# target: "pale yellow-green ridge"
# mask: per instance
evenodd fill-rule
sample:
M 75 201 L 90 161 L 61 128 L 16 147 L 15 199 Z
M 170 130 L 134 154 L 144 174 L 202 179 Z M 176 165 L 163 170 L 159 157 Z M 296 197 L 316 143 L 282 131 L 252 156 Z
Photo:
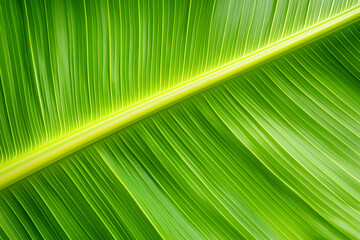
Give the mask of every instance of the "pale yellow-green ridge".
M 253 53 L 191 80 L 175 88 L 169 90 L 138 104 L 128 108 L 96 123 L 28 154 L 8 165 L 5 165 L 0 171 L 0 190 L 56 161 L 120 129 L 141 119 L 146 116 L 177 102 L 185 98 L 234 76 L 251 68 L 289 51 L 348 24 L 356 20 L 360 17 L 360 5 L 356 7 L 314 26 L 266 47 Z

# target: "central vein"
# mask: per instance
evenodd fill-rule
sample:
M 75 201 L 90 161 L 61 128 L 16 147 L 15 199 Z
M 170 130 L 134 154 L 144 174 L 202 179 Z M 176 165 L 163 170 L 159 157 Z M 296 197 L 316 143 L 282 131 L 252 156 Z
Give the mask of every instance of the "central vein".
M 328 33 L 346 25 L 356 20 L 360 17 L 360 6 L 356 7 L 328 20 L 271 45 L 214 70 L 167 91 L 100 121 L 81 130 L 65 137 L 25 156 L 0 170 L 0 190 L 35 172 L 50 164 L 55 162 L 81 149 L 98 140 L 147 116 L 173 104 L 205 89 L 230 78 L 240 73 L 300 46 Z

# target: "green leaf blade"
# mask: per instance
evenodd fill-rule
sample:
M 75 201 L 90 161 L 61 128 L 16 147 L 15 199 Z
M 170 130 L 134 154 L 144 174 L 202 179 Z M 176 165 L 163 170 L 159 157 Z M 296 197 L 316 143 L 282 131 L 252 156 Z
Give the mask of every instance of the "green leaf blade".
M 359 121 L 360 117 L 359 81 L 360 25 L 358 21 L 323 38 L 240 74 L 225 82 L 145 118 L 86 147 L 0 191 L 0 236 L 5 239 L 37 238 L 178 239 L 243 239 L 321 239 L 355 239 L 359 236 L 360 188 L 358 176 L 360 151 Z M 290 15 L 310 25 L 323 17 L 326 12 L 351 6 L 351 2 L 321 2 L 311 1 L 307 8 L 316 10 L 318 14 Z M 92 115 L 98 117 L 113 108 L 105 104 L 108 109 L 95 107 Z M 284 11 L 297 2 L 280 2 L 276 6 Z M 118 14 L 109 0 L 110 7 L 101 6 L 102 11 Z M 186 9 L 193 12 L 199 2 L 192 2 Z M 3 129 L 14 122 L 1 118 Z M 2 143 L 14 140 L 8 135 L 2 134 Z M 223 18 L 228 9 L 216 5 Z M 228 50 L 217 51 L 210 56 L 223 56 Z M 275 9 L 266 17 L 278 19 Z M 105 95 L 110 103 L 116 95 L 115 89 L 112 95 Z M 256 48 L 256 43 L 252 42 L 247 45 L 249 49 Z M 157 32 L 159 42 L 165 43 L 162 35 Z M 164 66 L 169 62 L 162 61 L 152 64 Z M 224 29 L 226 24 L 222 22 L 215 28 Z M 107 82 L 96 90 L 108 88 Z M 263 33 L 265 41 L 272 35 Z M 91 96 L 100 100 L 102 94 Z M 112 71 L 117 68 L 104 64 Z M 257 37 L 262 38 L 261 33 L 253 33 Z M 102 76 L 107 81 L 115 78 Z M 181 57 L 178 63 L 182 73 Z M 89 16 L 96 14 L 89 9 Z M 209 8 L 201 5 L 204 12 Z M 101 41 L 95 39 L 90 45 Z M 73 116 L 69 112 L 69 123 Z M 189 49 L 186 55 L 194 53 Z M 135 62 L 144 61 L 134 58 Z M 190 34 L 189 39 L 196 37 Z

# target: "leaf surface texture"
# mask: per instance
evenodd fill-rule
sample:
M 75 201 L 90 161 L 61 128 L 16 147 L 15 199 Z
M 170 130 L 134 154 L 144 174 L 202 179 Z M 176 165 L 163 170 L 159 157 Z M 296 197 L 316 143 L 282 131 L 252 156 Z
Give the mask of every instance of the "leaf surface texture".
M 357 238 L 360 233 L 360 185 L 359 181 L 360 137 L 360 24 L 355 22 L 322 38 L 232 78 L 225 82 L 152 115 L 95 143 L 20 181 L 0 192 L 0 236 L 5 239 L 47 238 L 106 239 L 183 239 L 267 239 L 338 239 Z M 169 2 L 120 1 L 17 1 L 0 3 L 0 63 L 1 165 L 5 168 L 28 154 L 116 113 L 197 77 L 306 29 L 356 6 L 357 1 L 180 1 Z

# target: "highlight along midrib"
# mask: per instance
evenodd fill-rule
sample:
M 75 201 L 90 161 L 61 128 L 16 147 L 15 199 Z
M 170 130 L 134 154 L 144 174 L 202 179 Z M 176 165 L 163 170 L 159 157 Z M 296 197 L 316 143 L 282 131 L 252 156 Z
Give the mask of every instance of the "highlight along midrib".
M 360 17 L 360 5 L 353 8 L 321 23 L 282 40 L 214 70 L 191 80 L 185 83 L 142 102 L 85 128 L 34 151 L 6 166 L 0 170 L 0 190 L 39 170 L 50 164 L 55 162 L 87 146 L 92 143 L 113 133 L 147 116 L 212 86 L 260 64 L 331 32 L 356 20 Z

